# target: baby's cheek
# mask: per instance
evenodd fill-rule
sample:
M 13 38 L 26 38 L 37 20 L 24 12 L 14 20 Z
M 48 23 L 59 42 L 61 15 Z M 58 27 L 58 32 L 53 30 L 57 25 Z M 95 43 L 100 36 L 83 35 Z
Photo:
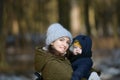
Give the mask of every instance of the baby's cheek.
M 73 54 L 74 53 L 77 51 L 73 50 Z
M 79 51 L 80 55 L 82 53 L 82 49 L 80 49 Z

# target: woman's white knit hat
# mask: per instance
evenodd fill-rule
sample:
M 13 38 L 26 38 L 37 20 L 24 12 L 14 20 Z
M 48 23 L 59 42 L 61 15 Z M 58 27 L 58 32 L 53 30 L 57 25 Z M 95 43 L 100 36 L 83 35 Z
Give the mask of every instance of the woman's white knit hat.
M 49 46 L 52 42 L 61 37 L 65 36 L 69 38 L 72 43 L 72 37 L 71 33 L 60 24 L 58 23 L 53 23 L 55 24 L 51 24 L 48 29 L 47 31 L 46 38 L 46 46 Z

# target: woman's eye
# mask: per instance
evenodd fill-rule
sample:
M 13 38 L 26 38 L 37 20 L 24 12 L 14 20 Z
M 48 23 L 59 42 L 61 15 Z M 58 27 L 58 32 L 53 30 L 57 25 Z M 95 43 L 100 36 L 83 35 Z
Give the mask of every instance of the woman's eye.
M 64 41 L 69 45 L 70 45 L 70 41 L 63 38 L 60 38 L 59 41 Z
M 70 45 L 70 42 L 68 40 L 67 44 Z
M 58 40 L 62 41 L 65 40 L 61 38 Z

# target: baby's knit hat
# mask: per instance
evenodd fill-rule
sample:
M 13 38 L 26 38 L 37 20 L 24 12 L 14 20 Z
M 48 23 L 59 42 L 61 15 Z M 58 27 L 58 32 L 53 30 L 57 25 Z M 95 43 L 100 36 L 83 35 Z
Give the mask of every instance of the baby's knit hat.
M 53 23 L 55 24 L 51 24 L 48 29 L 47 31 L 46 38 L 46 46 L 49 46 L 52 42 L 61 37 L 65 36 L 69 38 L 72 43 L 72 37 L 71 33 L 60 24 L 58 23 Z
M 73 45 L 74 46 L 81 48 L 82 48 L 82 47 L 79 41 L 78 40 L 74 40 Z

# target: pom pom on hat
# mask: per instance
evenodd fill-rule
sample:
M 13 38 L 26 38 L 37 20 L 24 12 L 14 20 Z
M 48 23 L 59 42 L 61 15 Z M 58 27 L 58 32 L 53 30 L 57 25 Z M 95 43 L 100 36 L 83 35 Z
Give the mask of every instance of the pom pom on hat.
M 52 42 L 61 37 L 65 36 L 69 38 L 72 43 L 72 37 L 71 33 L 60 24 L 59 23 L 55 23 L 51 25 L 50 25 L 47 31 L 46 38 L 46 46 L 49 46 Z

